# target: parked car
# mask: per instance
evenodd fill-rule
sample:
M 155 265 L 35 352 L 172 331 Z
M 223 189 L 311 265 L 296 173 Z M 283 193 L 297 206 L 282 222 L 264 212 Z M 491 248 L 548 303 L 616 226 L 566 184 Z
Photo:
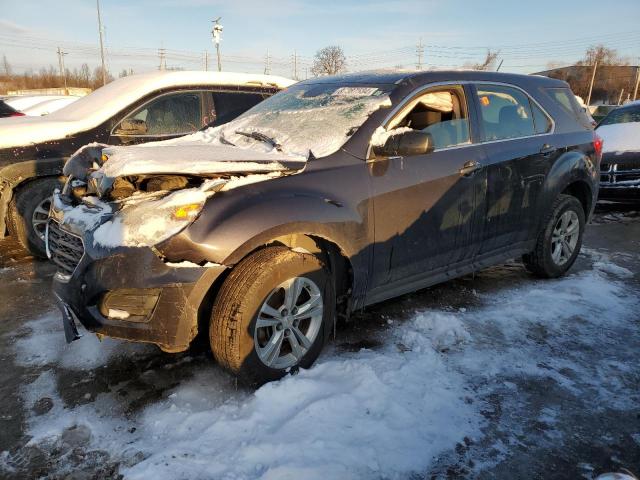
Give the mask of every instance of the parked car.
M 0 100 L 0 118 L 6 118 L 11 117 L 22 116 L 25 114 L 15 109 L 2 100 Z
M 40 94 L 38 95 L 17 95 L 2 97 L 6 103 L 15 109 L 22 112 L 26 115 L 41 116 L 43 111 L 40 107 L 47 106 L 46 113 L 50 113 L 67 105 L 80 98 L 79 96 L 49 95 Z
M 106 143 L 111 145 L 134 144 L 156 140 L 173 138 L 194 132 L 206 125 L 216 125 L 229 121 L 259 102 L 293 82 L 282 77 L 260 75 L 208 72 L 182 72 L 158 72 L 124 77 L 105 86 L 61 109 L 44 117 L 26 117 L 5 119 L 0 124 L 0 238 L 8 234 L 18 238 L 22 245 L 35 255 L 45 257 L 44 233 L 52 190 L 63 187 L 61 176 L 64 163 L 75 150 L 90 142 Z
M 76 96 L 63 96 L 65 97 L 48 99 L 38 103 L 23 110 L 23 113 L 28 116 L 40 116 L 47 115 L 67 106 L 76 101 L 82 97 Z
M 601 167 L 600 194 L 600 199 L 617 200 L 640 200 L 640 101 L 629 103 L 610 112 L 601 122 L 596 130 L 603 139 L 604 143 Z
M 598 105 L 589 107 L 590 112 L 593 119 L 598 123 L 602 120 L 612 111 L 619 107 L 617 105 Z
M 581 248 L 582 234 L 597 197 L 600 143 L 565 82 L 542 77 L 482 72 L 440 72 L 356 74 L 306 80 L 260 103 L 230 123 L 176 140 L 140 146 L 106 148 L 87 157 L 84 151 L 67 164 L 76 172 L 53 201 L 47 239 L 51 260 L 58 266 L 52 289 L 60 303 L 67 340 L 76 339 L 75 320 L 101 335 L 156 344 L 169 353 L 186 350 L 198 331 L 207 332 L 216 361 L 249 383 L 257 384 L 280 377 L 293 368 L 311 366 L 329 337 L 337 317 L 347 318 L 352 311 L 522 255 L 526 268 L 543 277 L 560 277 L 571 267 Z

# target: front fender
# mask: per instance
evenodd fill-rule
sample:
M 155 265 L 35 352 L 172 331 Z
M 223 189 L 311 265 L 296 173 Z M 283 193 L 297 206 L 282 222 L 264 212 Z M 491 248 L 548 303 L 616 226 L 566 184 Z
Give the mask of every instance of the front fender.
M 12 199 L 15 188 L 26 181 L 39 177 L 56 176 L 61 175 L 66 159 L 61 157 L 54 158 L 46 158 L 35 160 L 30 160 L 14 163 L 6 166 L 0 169 L 0 238 L 4 237 L 6 232 L 6 222 L 8 206 Z
M 224 192 L 218 199 L 215 194 L 197 221 L 178 235 L 156 247 L 171 260 L 188 260 L 198 263 L 208 261 L 230 266 L 236 264 L 251 252 L 279 237 L 295 234 L 313 235 L 334 243 L 351 262 L 354 280 L 353 291 L 355 296 L 366 287 L 366 279 L 370 260 L 372 240 L 368 227 L 368 213 L 365 206 L 361 211 L 340 202 L 319 196 L 300 194 L 280 195 L 267 199 L 260 195 L 245 197 L 238 203 L 224 200 Z

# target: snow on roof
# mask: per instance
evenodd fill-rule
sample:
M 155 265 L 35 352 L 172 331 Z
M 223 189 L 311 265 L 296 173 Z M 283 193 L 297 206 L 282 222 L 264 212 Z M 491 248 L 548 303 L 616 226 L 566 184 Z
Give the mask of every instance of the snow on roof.
M 88 130 L 97 126 L 128 106 L 152 92 L 173 87 L 224 86 L 267 87 L 285 88 L 295 82 L 283 77 L 267 75 L 224 72 L 183 71 L 168 72 L 164 71 L 140 74 L 121 78 L 102 87 L 68 106 L 50 114 L 45 117 L 11 117 L 0 122 L 0 148 L 19 146 L 59 139 L 72 134 Z

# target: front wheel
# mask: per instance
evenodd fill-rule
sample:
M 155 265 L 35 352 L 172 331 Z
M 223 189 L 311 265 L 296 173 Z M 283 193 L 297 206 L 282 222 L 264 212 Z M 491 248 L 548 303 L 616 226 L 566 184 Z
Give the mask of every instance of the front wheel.
M 214 304 L 210 325 L 209 334 L 212 351 L 218 363 L 237 375 L 245 384 L 258 385 L 280 378 L 293 368 L 309 368 L 319 355 L 324 343 L 326 326 L 330 325 L 335 308 L 335 301 L 330 274 L 316 256 L 292 251 L 285 247 L 268 247 L 249 256 L 238 265 L 224 282 Z
M 567 195 L 559 195 L 553 205 L 546 224 L 537 241 L 534 251 L 523 256 L 523 261 L 526 268 L 538 276 L 545 278 L 556 278 L 566 273 L 575 261 L 580 252 L 585 225 L 585 214 L 582 205 L 575 197 Z
M 45 232 L 53 191 L 57 188 L 62 188 L 62 183 L 56 178 L 43 178 L 32 181 L 18 190 L 9 206 L 9 230 L 11 235 L 16 237 L 25 250 L 37 257 L 46 258 L 45 238 Z

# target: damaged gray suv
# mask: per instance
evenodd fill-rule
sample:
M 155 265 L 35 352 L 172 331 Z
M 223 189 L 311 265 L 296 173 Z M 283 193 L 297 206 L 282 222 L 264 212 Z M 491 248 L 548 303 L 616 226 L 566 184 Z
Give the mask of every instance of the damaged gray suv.
M 200 330 L 208 333 L 215 360 L 251 385 L 279 378 L 293 368 L 310 366 L 318 356 L 338 318 L 348 318 L 351 311 L 519 256 L 531 272 L 547 278 L 563 275 L 579 254 L 583 232 L 598 194 L 598 172 L 602 146 L 565 82 L 541 77 L 479 72 L 362 73 L 304 81 L 262 102 L 232 122 L 176 140 L 129 147 L 87 146 L 64 167 L 69 181 L 54 197 L 47 229 L 48 255 L 58 267 L 53 283 L 68 340 L 77 339 L 76 320 L 96 334 L 156 344 L 166 352 L 185 351 Z

